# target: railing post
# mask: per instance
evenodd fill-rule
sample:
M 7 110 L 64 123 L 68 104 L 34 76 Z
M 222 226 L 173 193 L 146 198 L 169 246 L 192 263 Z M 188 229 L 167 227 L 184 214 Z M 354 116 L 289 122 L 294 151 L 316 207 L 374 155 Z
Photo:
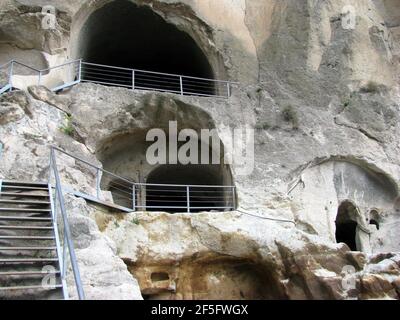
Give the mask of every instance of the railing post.
M 133 211 L 136 211 L 136 188 L 135 184 L 132 184 L 132 201 Z
M 227 97 L 228 99 L 231 95 L 231 89 L 230 82 L 227 82 Z
M 236 204 L 235 191 L 235 187 L 233 186 L 231 190 L 232 194 L 232 210 L 235 210 L 236 208 Z
M 187 201 L 187 212 L 189 213 L 191 212 L 190 207 L 190 187 L 188 186 L 186 187 Z
M 132 70 L 132 90 L 135 90 L 135 70 Z
M 180 87 L 181 95 L 184 95 L 183 84 L 183 78 L 184 77 L 180 76 Z
M 82 75 L 82 59 L 79 59 L 78 72 L 78 81 L 81 82 L 82 77 L 81 73 Z
M 38 80 L 38 86 L 42 85 L 41 84 L 42 76 L 42 71 L 39 71 Z
M 97 168 L 96 175 L 96 191 L 97 199 L 100 200 L 100 170 L 101 169 Z
M 13 85 L 12 81 L 14 66 L 14 60 L 12 60 L 10 65 L 9 76 L 9 80 L 8 82 L 10 86 L 9 92 L 10 91 L 11 93 Z

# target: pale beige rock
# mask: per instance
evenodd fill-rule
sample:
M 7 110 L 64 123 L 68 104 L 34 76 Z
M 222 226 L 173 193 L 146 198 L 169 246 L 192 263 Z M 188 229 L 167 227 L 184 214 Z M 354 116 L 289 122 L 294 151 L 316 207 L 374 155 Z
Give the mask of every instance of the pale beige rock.
M 400 251 L 399 215 L 400 147 L 398 142 L 400 97 L 398 64 L 400 53 L 400 9 L 396 0 L 372 1 L 352 1 L 357 17 L 355 30 L 344 30 L 341 25 L 343 7 L 348 1 L 235 0 L 207 1 L 200 0 L 162 1 L 139 0 L 133 2 L 150 6 L 166 20 L 192 36 L 208 58 L 218 78 L 242 82 L 233 87 L 233 96 L 229 99 L 191 97 L 82 84 L 58 95 L 39 87 L 30 88 L 31 96 L 21 91 L 8 94 L 0 98 L 0 141 L 5 145 L 0 164 L 0 177 L 9 179 L 47 181 L 49 146 L 54 144 L 99 166 L 107 164 L 104 149 L 125 134 L 142 134 L 161 123 L 178 119 L 188 128 L 215 127 L 224 142 L 224 126 L 241 127 L 248 125 L 255 128 L 255 164 L 253 173 L 247 176 L 239 176 L 240 167 L 235 165 L 230 168 L 238 196 L 239 212 L 168 215 L 164 213 L 118 215 L 91 209 L 83 200 L 73 199 L 68 202 L 74 236 L 86 291 L 90 299 L 141 299 L 141 294 L 167 299 L 240 298 L 340 299 L 353 298 L 396 298 L 394 288 L 398 290 L 399 256 L 386 253 Z M 110 1 L 104 0 L 51 1 L 58 11 L 56 30 L 42 31 L 40 7 L 49 3 L 44 0 L 4 1 L 0 2 L 0 64 L 12 55 L 39 68 L 55 65 L 69 59 L 80 57 L 78 38 L 80 29 L 90 14 Z M 352 201 L 358 206 L 360 230 L 357 237 L 361 250 L 375 254 L 370 260 L 364 253 L 349 253 L 347 246 L 335 243 L 335 223 L 339 206 L 344 201 Z M 94 171 L 83 169 L 73 160 L 61 156 L 59 163 L 63 183 L 76 190 L 95 195 L 96 185 Z M 347 265 L 356 267 L 357 286 L 356 290 L 344 290 L 342 268 Z M 38 83 L 36 76 L 19 71 L 15 84 L 18 89 Z M 65 123 L 65 115 L 57 107 L 72 114 L 74 134 L 68 136 L 59 130 Z M 137 152 L 127 171 L 137 174 L 142 154 Z M 61 84 L 61 74 L 44 75 L 44 84 Z M 278 222 L 245 215 L 244 211 L 256 216 L 289 220 Z M 139 178 L 145 180 L 151 169 L 144 166 Z M 379 220 L 379 228 L 369 223 L 372 218 Z M 112 201 L 112 194 L 105 190 L 104 197 Z

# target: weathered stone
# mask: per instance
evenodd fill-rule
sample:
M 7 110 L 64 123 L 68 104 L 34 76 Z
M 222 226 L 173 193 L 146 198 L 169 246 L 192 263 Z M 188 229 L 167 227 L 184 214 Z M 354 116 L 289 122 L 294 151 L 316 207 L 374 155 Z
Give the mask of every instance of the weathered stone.
M 363 299 L 389 298 L 395 299 L 398 297 L 393 287 L 389 281 L 378 275 L 367 275 L 362 276 L 361 282 L 362 290 L 362 295 Z
M 0 108 L 0 124 L 3 125 L 8 123 L 17 121 L 24 117 L 26 115 L 25 114 L 21 108 L 17 105 L 7 105 L 3 104 Z
M 241 82 L 232 86 L 232 95 L 229 99 L 189 96 L 109 87 L 88 83 L 77 85 L 56 95 L 43 87 L 29 87 L 30 95 L 17 91 L 0 96 L 0 141 L 5 145 L 0 165 L 0 177 L 9 179 L 47 181 L 49 146 L 56 145 L 99 166 L 115 169 L 140 182 L 146 181 L 152 169 L 145 162 L 143 139 L 148 129 L 163 127 L 171 120 L 177 120 L 182 127 L 198 130 L 216 128 L 227 152 L 231 152 L 223 129 L 228 125 L 234 128 L 255 127 L 255 168 L 249 175 L 239 176 L 240 167 L 236 164 L 224 169 L 230 173 L 237 190 L 238 211 L 230 213 L 206 213 L 190 214 L 142 213 L 120 214 L 94 209 L 81 199 L 67 197 L 67 208 L 85 290 L 89 299 L 141 299 L 141 294 L 151 298 L 176 299 L 362 299 L 397 298 L 400 256 L 392 253 L 400 250 L 399 212 L 400 148 L 397 138 L 400 132 L 398 66 L 400 55 L 400 22 L 396 0 L 374 1 L 352 1 L 357 13 L 356 28 L 348 30 L 342 26 L 342 9 L 349 1 L 340 0 L 314 1 L 247 0 L 230 1 L 200 0 L 160 1 L 134 0 L 136 4 L 147 6 L 170 24 L 187 33 L 206 56 L 217 78 Z M 69 58 L 81 58 L 83 54 L 81 32 L 87 19 L 108 1 L 100 0 L 51 1 L 56 9 L 57 22 L 53 30 L 43 30 L 41 9 L 48 1 L 1 1 L 0 8 L 0 64 L 7 62 L 11 55 L 39 69 L 58 64 Z M 64 185 L 92 195 L 96 194 L 96 171 L 66 157 L 60 157 L 58 164 Z M 349 245 L 336 243 L 337 219 L 343 204 L 353 203 L 356 223 L 356 246 L 365 253 L 349 252 Z M 17 67 L 13 83 L 15 88 L 23 88 L 39 83 L 36 72 Z M 65 74 L 43 72 L 42 83 L 48 86 L 65 82 Z M 356 288 L 344 289 L 345 267 L 355 267 Z M 65 111 L 73 117 L 70 130 L 63 130 Z M 110 202 L 114 196 L 108 189 L 100 194 Z M 73 280 L 69 278 L 70 289 L 74 297 Z M 2 69 L 2 84 L 7 77 Z
M 353 265 L 355 266 L 357 270 L 363 270 L 367 262 L 367 258 L 366 258 L 365 254 L 364 254 L 360 252 L 348 252 L 347 255 L 350 261 L 353 261 Z
M 70 113 L 69 109 L 69 105 L 71 104 L 70 100 L 67 97 L 63 96 L 59 96 L 55 94 L 45 87 L 43 86 L 29 86 L 28 89 L 29 93 L 36 99 L 44 102 L 59 109 L 64 112 L 68 114 Z

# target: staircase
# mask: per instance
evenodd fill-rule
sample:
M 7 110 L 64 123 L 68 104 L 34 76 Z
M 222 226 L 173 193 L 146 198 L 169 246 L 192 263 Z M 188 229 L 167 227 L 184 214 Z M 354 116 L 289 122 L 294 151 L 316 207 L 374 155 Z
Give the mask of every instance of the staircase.
M 66 286 L 61 277 L 61 265 L 57 225 L 54 219 L 54 207 L 52 201 L 50 186 L 46 183 L 38 183 L 14 181 L 0 181 L 0 299 L 66 299 Z

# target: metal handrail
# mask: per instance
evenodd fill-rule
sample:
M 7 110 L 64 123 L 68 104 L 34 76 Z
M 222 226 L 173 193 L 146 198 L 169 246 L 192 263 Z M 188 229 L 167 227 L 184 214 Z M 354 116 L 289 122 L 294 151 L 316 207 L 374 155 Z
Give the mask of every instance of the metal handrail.
M 81 59 L 77 59 L 79 60 L 74 60 L 55 66 L 43 69 L 38 69 L 30 66 L 24 63 L 14 60 L 12 60 L 1 66 L 0 67 L 1 68 L 5 66 L 10 66 L 8 77 L 8 83 L 3 87 L 8 87 L 11 92 L 13 87 L 14 65 L 18 65 L 33 71 L 36 73 L 37 79 L 37 84 L 41 86 L 42 79 L 44 75 L 48 75 L 46 73 L 52 70 L 71 65 L 75 64 L 79 62 L 78 77 L 78 81 L 71 81 L 56 87 L 50 89 L 53 91 L 55 91 L 72 86 L 73 85 L 81 82 Z
M 97 170 L 99 170 L 112 176 L 116 178 L 124 181 L 128 183 L 129 184 L 135 184 L 135 183 L 129 180 L 119 176 L 89 162 L 77 156 L 70 154 L 64 150 L 60 148 L 53 146 L 51 148 L 64 154 L 74 159 L 84 163 L 89 166 Z
M 15 60 L 11 60 L 11 62 L 9 63 L 11 63 L 23 66 L 24 67 L 37 72 L 39 73 L 40 72 L 44 70 L 40 70 L 25 64 Z
M 84 301 L 85 297 L 79 269 L 74 248 L 70 229 L 67 215 L 60 177 L 58 172 L 56 159 L 55 152 L 53 148 L 51 148 L 50 155 L 50 174 L 49 179 L 50 181 L 51 171 L 53 171 L 55 179 L 55 189 L 60 208 L 63 223 L 64 237 L 64 246 L 67 245 L 71 263 L 72 269 L 74 275 L 75 283 L 79 299 Z M 64 281 L 66 274 L 66 269 L 65 262 L 66 264 L 65 247 L 63 257 L 59 256 L 60 261 L 61 261 L 60 265 L 65 265 L 61 268 L 62 270 L 62 276 Z
M 90 65 L 94 66 L 105 67 L 122 70 L 129 71 L 141 72 L 151 74 L 166 76 L 181 77 L 198 80 L 202 80 L 214 82 L 229 83 L 234 84 L 238 84 L 238 82 L 234 82 L 226 80 L 222 80 L 206 78 L 196 77 L 186 75 L 169 73 L 163 73 L 154 71 L 150 71 L 141 69 L 137 69 L 121 67 L 106 65 L 92 63 L 86 62 L 82 62 L 83 65 Z
M 44 72 L 53 70 L 61 67 L 75 63 L 82 61 L 82 59 L 74 59 L 76 60 L 72 60 L 62 64 L 51 67 L 44 69 L 38 71 L 43 72 Z
M 52 146 L 53 152 L 57 151 L 69 157 L 85 164 L 95 170 L 96 174 L 96 195 L 89 195 L 78 192 L 87 199 L 97 199 L 99 203 L 105 203 L 100 197 L 101 192 L 100 179 L 108 175 L 116 181 L 110 180 L 110 185 L 114 190 L 118 192 L 118 198 L 122 198 L 129 203 L 130 207 L 122 206 L 118 203 L 117 205 L 124 208 L 127 212 L 139 209 L 184 209 L 188 212 L 201 209 L 235 209 L 236 205 L 235 200 L 235 195 L 236 187 L 231 185 L 194 185 L 172 184 L 164 184 L 138 183 L 122 177 L 89 162 L 77 156 L 72 155 L 60 148 Z M 150 187 L 159 187 L 168 189 L 167 192 L 179 192 L 183 195 L 173 196 L 180 199 L 174 201 L 185 204 L 180 206 L 171 206 L 165 205 L 161 206 L 141 204 L 137 203 L 137 197 L 139 193 L 144 191 Z M 225 202 L 227 198 L 232 200 L 232 205 L 227 205 L 221 206 L 217 205 L 211 206 L 201 206 L 201 203 L 210 198 L 215 198 L 214 201 L 218 203 Z M 205 195 L 199 196 L 205 198 L 201 200 L 193 200 L 192 197 L 199 197 L 196 194 L 206 192 L 229 193 L 229 196 L 226 195 L 222 196 L 220 195 L 212 197 Z M 156 189 L 148 191 L 156 192 L 160 191 Z M 197 207 L 192 203 L 200 203 Z M 181 187 L 184 190 L 176 190 Z M 154 196 L 149 195 L 150 198 Z
M 237 85 L 240 83 L 224 80 L 220 80 L 169 73 L 163 73 L 159 72 L 105 65 L 87 62 L 83 62 L 81 58 L 58 65 L 42 69 L 35 68 L 15 60 L 12 60 L 1 66 L 0 68 L 11 65 L 8 85 L 12 86 L 13 68 L 14 64 L 22 66 L 36 72 L 38 77 L 38 85 L 40 85 L 43 74 L 63 67 L 79 63 L 78 70 L 75 70 L 78 79 L 50 89 L 54 91 L 70 87 L 81 82 L 89 82 L 107 85 L 123 87 L 131 89 L 160 91 L 184 95 L 195 95 L 200 96 L 230 98 L 233 85 Z M 110 70 L 115 70 L 126 71 L 126 74 L 117 75 L 109 73 L 116 72 Z

